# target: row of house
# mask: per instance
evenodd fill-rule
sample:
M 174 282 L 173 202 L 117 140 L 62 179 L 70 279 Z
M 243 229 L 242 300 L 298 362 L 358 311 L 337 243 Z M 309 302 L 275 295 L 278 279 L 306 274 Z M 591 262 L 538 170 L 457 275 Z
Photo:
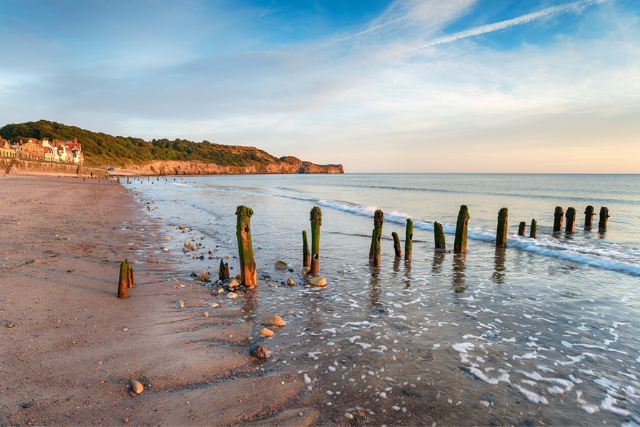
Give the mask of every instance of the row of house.
M 18 144 L 14 145 L 0 137 L 0 156 L 5 157 L 13 157 L 27 159 L 83 164 L 83 155 L 81 149 L 81 144 L 77 142 L 76 137 L 73 142 L 54 139 L 50 142 L 46 139 L 40 140 L 33 138 L 29 138 L 26 143 L 21 140 Z

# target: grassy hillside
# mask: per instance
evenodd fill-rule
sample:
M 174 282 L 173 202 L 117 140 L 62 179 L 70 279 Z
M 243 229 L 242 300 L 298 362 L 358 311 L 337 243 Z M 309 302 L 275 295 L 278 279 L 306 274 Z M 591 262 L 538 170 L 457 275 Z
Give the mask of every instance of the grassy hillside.
M 41 121 L 6 125 L 0 129 L 0 136 L 15 143 L 21 139 L 25 141 L 29 138 L 46 139 L 56 139 L 67 141 L 76 138 L 81 145 L 86 164 L 124 166 L 131 163 L 141 165 L 148 163 L 154 160 L 194 160 L 226 166 L 235 166 L 264 165 L 279 160 L 264 151 L 251 147 L 233 146 L 214 144 L 207 141 L 199 143 L 181 139 L 171 140 L 166 139 L 146 141 L 139 138 L 116 136 L 91 131 L 50 121 L 40 120 Z

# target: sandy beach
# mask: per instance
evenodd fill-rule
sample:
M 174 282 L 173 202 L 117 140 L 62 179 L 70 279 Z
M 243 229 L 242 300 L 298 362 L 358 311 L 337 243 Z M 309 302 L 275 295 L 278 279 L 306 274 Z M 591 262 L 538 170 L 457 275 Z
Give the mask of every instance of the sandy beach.
M 147 217 L 128 190 L 112 181 L 51 176 L 9 176 L 0 177 L 0 282 L 2 286 L 0 308 L 0 425 L 117 425 L 125 423 L 148 425 L 225 425 L 241 423 L 292 425 L 313 424 L 318 415 L 308 398 L 299 398 L 304 382 L 298 373 L 276 372 L 248 354 L 253 325 L 244 318 L 242 308 L 207 308 L 204 287 L 174 270 L 175 258 L 161 250 L 164 240 L 162 225 Z M 133 268 L 137 287 L 129 289 L 129 299 L 116 299 L 119 263 L 127 257 Z M 127 386 L 136 379 L 146 387 L 141 394 L 133 396 Z

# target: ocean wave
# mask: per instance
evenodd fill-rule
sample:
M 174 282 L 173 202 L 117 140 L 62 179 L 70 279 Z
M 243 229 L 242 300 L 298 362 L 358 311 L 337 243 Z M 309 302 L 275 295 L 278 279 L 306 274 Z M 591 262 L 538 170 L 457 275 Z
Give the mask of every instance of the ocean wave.
M 541 236 L 536 239 L 519 236 L 513 234 L 508 236 L 508 247 L 524 251 L 571 261 L 590 266 L 604 269 L 618 271 L 640 277 L 640 258 L 622 245 L 607 247 L 597 246 L 581 241 L 570 240 L 566 241 L 546 236 Z M 371 218 L 378 207 L 374 206 L 364 207 L 346 203 L 341 203 L 319 200 L 317 204 L 321 206 Z M 470 228 L 467 235 L 469 239 L 490 242 L 495 242 L 495 232 L 479 228 Z M 407 214 L 395 211 L 389 213 L 385 212 L 385 222 L 389 222 L 404 225 L 411 216 Z M 434 222 L 422 219 L 413 219 L 414 228 L 427 231 L 433 231 Z M 455 234 L 455 225 L 443 224 L 443 231 L 447 234 Z

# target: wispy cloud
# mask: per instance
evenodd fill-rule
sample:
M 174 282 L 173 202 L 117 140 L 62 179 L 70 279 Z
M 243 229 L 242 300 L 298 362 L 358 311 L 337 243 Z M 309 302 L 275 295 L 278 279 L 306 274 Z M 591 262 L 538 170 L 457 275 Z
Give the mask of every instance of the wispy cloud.
M 537 12 L 527 14 L 511 19 L 499 22 L 476 27 L 438 38 L 419 47 L 418 49 L 422 49 L 441 44 L 453 42 L 460 39 L 471 37 L 504 29 L 510 27 L 523 24 L 558 13 L 574 12 L 578 12 L 586 7 L 603 2 L 608 0 L 582 0 L 571 3 L 547 8 Z

